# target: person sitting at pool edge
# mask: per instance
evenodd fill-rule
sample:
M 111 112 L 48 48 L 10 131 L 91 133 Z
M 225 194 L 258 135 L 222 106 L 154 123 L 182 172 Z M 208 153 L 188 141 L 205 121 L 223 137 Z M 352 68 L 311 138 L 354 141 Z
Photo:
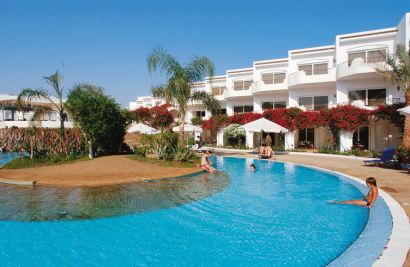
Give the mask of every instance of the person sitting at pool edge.
M 349 200 L 340 202 L 336 202 L 339 204 L 349 204 L 353 205 L 364 206 L 368 208 L 371 208 L 374 204 L 378 197 L 378 191 L 377 182 L 375 178 L 373 177 L 368 177 L 366 180 L 366 184 L 369 189 L 368 193 L 364 199 L 353 200 Z
M 212 152 L 210 151 L 204 151 L 203 155 L 201 157 L 201 168 L 207 171 L 208 172 L 215 172 L 216 170 L 211 165 L 211 161 L 210 163 L 209 158 L 212 154 Z
M 266 145 L 267 144 L 263 142 L 260 147 L 259 156 L 260 159 L 270 159 L 273 155 L 273 151 L 271 147 Z

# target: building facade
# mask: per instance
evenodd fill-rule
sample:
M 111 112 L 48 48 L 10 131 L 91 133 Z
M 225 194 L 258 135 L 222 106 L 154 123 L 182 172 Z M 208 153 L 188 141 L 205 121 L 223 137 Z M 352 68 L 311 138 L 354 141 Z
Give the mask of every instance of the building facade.
M 0 129 L 5 128 L 13 127 L 26 128 L 31 126 L 32 124 L 31 120 L 34 114 L 33 110 L 29 108 L 22 110 L 16 109 L 17 96 L 13 95 L 4 94 L 0 94 Z M 47 128 L 60 128 L 60 118 L 58 112 L 54 111 L 50 111 L 42 116 L 40 121 L 37 121 L 35 125 Z M 31 102 L 37 102 L 40 104 L 47 105 L 52 104 L 48 101 L 44 100 L 34 100 Z M 69 119 L 65 123 L 65 127 L 70 128 L 74 127 L 72 121 Z M 55 99 L 56 103 L 59 100 Z
M 196 85 L 196 90 L 203 90 L 212 94 L 220 101 L 222 112 L 228 115 L 246 112 L 262 112 L 269 109 L 297 107 L 303 110 L 318 110 L 325 107 L 330 108 L 339 105 L 351 104 L 362 108 L 373 109 L 380 105 L 390 104 L 404 101 L 404 92 L 389 82 L 381 79 L 375 68 L 385 62 L 387 57 L 395 54 L 397 45 L 403 45 L 408 52 L 410 39 L 410 13 L 406 13 L 396 27 L 370 31 L 339 35 L 335 39 L 335 44 L 326 46 L 315 47 L 288 51 L 288 56 L 284 58 L 258 61 L 254 62 L 252 67 L 239 69 L 227 70 L 225 75 L 211 77 Z M 363 127 L 350 136 L 343 136 L 342 140 L 347 140 L 342 150 L 351 149 L 351 144 L 360 143 L 365 149 L 380 150 L 387 146 L 399 144 L 401 135 L 398 129 L 388 122 L 382 121 L 372 121 L 368 127 Z M 324 128 L 300 129 L 288 137 L 285 143 L 288 149 L 297 148 L 309 142 L 315 148 L 326 146 L 330 138 L 330 132 Z M 190 105 L 186 119 L 187 123 L 195 116 L 207 119 L 212 115 L 198 101 Z M 141 106 L 138 101 L 130 103 L 130 110 Z

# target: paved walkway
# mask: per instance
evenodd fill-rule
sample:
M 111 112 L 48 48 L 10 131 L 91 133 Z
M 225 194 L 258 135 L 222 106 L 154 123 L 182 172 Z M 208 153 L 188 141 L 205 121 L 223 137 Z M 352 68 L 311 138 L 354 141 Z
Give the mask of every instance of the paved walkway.
M 321 156 L 293 155 L 278 155 L 275 160 L 304 164 L 323 168 L 344 173 L 358 178 L 364 180 L 370 176 L 376 177 L 379 187 L 396 199 L 405 211 L 408 217 L 410 218 L 410 174 L 406 171 L 389 169 L 378 167 L 372 167 L 364 166 L 363 161 L 355 159 L 353 159 Z M 244 153 L 239 153 L 231 154 L 223 153 L 223 155 L 231 155 L 253 157 L 257 156 Z M 410 267 L 410 255 L 408 255 L 404 267 Z

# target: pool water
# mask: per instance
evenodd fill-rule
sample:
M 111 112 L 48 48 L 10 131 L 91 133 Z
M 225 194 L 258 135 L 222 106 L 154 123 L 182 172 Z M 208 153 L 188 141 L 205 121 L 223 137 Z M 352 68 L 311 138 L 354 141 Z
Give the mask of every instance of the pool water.
M 18 205 L 23 216 L 9 214 L 0 220 L 0 266 L 208 266 L 212 265 L 235 266 L 324 266 L 345 251 L 359 236 L 368 221 L 368 209 L 360 207 L 328 204 L 327 200 L 358 198 L 364 197 L 353 185 L 334 175 L 298 165 L 248 159 L 217 157 L 212 159 L 216 167 L 226 174 L 203 174 L 192 178 L 174 179 L 175 183 L 192 180 L 187 187 L 177 186 L 167 180 L 151 183 L 143 183 L 136 187 L 123 187 L 125 191 L 139 190 L 138 194 L 124 194 L 122 190 L 96 189 L 87 191 L 88 197 L 79 198 L 81 188 L 63 189 L 43 188 L 32 193 L 19 191 L 15 188 L 7 187 L 7 198 L 0 201 L 2 209 L 10 211 L 14 209 L 12 202 L 22 197 Z M 56 213 L 59 206 L 69 217 L 47 216 L 45 210 Z M 108 194 L 110 199 L 119 194 L 114 205 L 100 201 L 103 194 Z M 151 208 L 138 208 L 124 202 L 145 201 Z M 255 163 L 257 170 L 254 174 L 247 170 L 250 163 Z M 119 212 L 110 212 L 117 206 L 125 207 Z M 78 205 L 82 206 L 86 216 L 81 218 L 81 210 Z M 42 216 L 35 215 L 40 209 Z
M 19 153 L 13 152 L 0 152 L 0 167 L 4 166 L 4 165 L 10 161 L 19 157 Z

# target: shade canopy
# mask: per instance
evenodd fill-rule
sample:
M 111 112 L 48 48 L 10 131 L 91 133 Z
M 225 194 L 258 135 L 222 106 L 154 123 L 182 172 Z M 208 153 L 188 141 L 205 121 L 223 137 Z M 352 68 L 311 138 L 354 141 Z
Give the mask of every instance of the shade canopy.
M 271 121 L 264 118 L 259 119 L 246 124 L 239 127 L 239 129 L 243 130 L 247 132 L 259 132 L 263 131 L 269 133 L 287 133 L 288 131 L 289 130 Z
M 156 129 L 142 123 L 134 123 L 128 128 L 127 132 L 130 133 L 134 133 L 151 134 L 155 134 L 160 133 L 160 131 Z
M 201 132 L 203 131 L 201 127 L 200 126 L 196 126 L 191 124 L 185 124 L 184 127 L 184 132 Z M 175 126 L 174 128 L 173 126 L 173 131 L 175 132 L 179 132 L 179 126 Z
M 407 116 L 410 116 L 410 106 L 407 106 L 405 107 L 397 110 L 401 113 L 400 114 Z

